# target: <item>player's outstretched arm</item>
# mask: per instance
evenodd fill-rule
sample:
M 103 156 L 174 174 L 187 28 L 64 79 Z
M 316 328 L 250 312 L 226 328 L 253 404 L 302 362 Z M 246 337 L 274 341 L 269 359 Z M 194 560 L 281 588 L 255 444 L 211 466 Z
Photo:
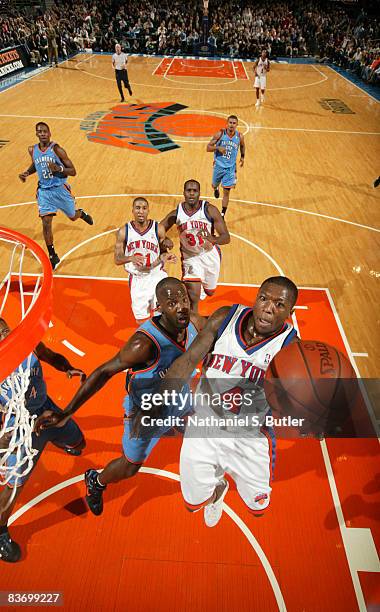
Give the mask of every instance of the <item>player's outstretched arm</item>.
M 66 372 L 68 377 L 71 378 L 74 376 L 79 376 L 82 383 L 86 379 L 86 375 L 81 369 L 73 367 L 64 355 L 54 352 L 41 342 L 36 346 L 34 352 L 39 360 L 43 361 L 47 363 L 59 371 Z
M 170 367 L 163 381 L 162 389 L 167 389 L 170 391 L 173 389 L 177 390 L 177 383 L 180 382 L 179 387 L 189 380 L 194 369 L 197 365 L 207 354 L 213 346 L 217 338 L 218 330 L 227 316 L 230 310 L 230 306 L 224 306 L 216 311 L 208 318 L 207 322 L 187 351 L 174 362 Z
M 122 349 L 113 358 L 99 366 L 87 379 L 74 396 L 64 411 L 60 414 L 51 414 L 51 411 L 47 411 L 40 416 L 36 421 L 35 430 L 37 434 L 43 429 L 59 426 L 64 426 L 71 416 L 87 401 L 102 388 L 115 374 L 136 366 L 148 365 L 155 357 L 155 347 L 150 339 L 144 333 L 136 332 L 128 341 Z
M 222 135 L 222 130 L 219 130 L 212 138 L 209 143 L 208 143 L 206 148 L 207 152 L 218 152 L 222 154 L 226 153 L 225 152 L 225 148 L 221 146 L 218 145 L 218 141 L 219 141 Z

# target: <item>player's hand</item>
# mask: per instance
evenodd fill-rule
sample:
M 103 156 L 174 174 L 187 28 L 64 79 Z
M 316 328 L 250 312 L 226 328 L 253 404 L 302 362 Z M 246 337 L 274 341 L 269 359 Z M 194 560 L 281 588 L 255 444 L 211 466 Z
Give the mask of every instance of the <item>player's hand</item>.
M 137 254 L 132 256 L 131 257 L 131 262 L 135 264 L 137 267 L 141 267 L 145 265 L 145 258 L 143 255 Z
M 240 167 L 243 167 L 244 165 L 244 159 L 241 158 L 239 163 Z
M 224 155 L 226 151 L 226 148 L 222 146 L 218 146 L 216 149 L 220 154 Z
M 37 419 L 34 426 L 34 430 L 37 436 L 40 434 L 42 430 L 49 429 L 54 427 L 63 428 L 72 416 L 65 416 L 65 413 L 58 414 L 50 410 L 45 410 Z
M 201 229 L 197 234 L 197 236 L 211 243 L 211 244 L 215 244 L 215 236 L 213 236 L 205 229 Z
M 160 243 L 160 247 L 166 251 L 167 251 L 172 249 L 174 245 L 173 241 L 170 238 L 166 237 L 165 237 L 163 241 Z
M 30 174 L 26 171 L 18 175 L 19 179 L 23 182 L 25 182 L 27 178 L 29 175 Z
M 162 253 L 160 257 L 161 260 L 164 264 L 169 263 L 173 263 L 173 264 L 177 263 L 177 256 L 174 254 L 166 253 Z
M 48 164 L 49 170 L 53 173 L 62 172 L 62 166 L 57 164 L 53 162 L 48 162 Z
M 68 370 L 67 370 L 66 374 L 69 379 L 70 379 L 75 376 L 79 376 L 80 378 L 80 382 L 83 383 L 86 379 L 86 374 L 80 369 L 76 369 L 72 368 Z

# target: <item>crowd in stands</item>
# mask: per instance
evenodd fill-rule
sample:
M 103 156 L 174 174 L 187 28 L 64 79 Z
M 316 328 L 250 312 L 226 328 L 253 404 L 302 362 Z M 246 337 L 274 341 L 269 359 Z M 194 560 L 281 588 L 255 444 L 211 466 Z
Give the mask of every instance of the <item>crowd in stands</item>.
M 37 64 L 48 62 L 48 46 L 55 37 L 59 54 L 63 58 L 80 49 L 88 48 L 97 51 L 113 52 L 115 43 L 120 42 L 125 52 L 167 55 L 176 54 L 196 54 L 207 51 L 213 55 L 247 58 L 256 58 L 265 47 L 271 58 L 281 57 L 314 56 L 325 62 L 330 61 L 356 73 L 368 82 L 379 84 L 380 34 L 379 19 L 355 7 L 326 0 L 291 0 L 287 2 L 264 0 L 260 3 L 249 0 L 210 0 L 208 8 L 208 32 L 204 35 L 204 0 L 132 0 L 127 3 L 122 0 L 96 0 L 96 3 L 72 0 L 56 0 L 56 4 L 46 13 L 33 16 L 14 12 L 0 18 L 0 49 L 18 43 L 25 43 L 32 53 L 32 59 Z

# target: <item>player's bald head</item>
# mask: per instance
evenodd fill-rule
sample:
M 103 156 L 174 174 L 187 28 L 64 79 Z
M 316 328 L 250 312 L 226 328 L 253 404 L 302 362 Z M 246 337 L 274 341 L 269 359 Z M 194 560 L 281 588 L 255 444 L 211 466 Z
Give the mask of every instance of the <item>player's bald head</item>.
M 186 287 L 184 283 L 178 279 L 174 277 L 168 277 L 163 279 L 157 284 L 156 289 L 156 296 L 159 303 L 162 299 L 166 299 L 172 293 L 177 293 L 178 291 L 182 291 L 187 292 Z

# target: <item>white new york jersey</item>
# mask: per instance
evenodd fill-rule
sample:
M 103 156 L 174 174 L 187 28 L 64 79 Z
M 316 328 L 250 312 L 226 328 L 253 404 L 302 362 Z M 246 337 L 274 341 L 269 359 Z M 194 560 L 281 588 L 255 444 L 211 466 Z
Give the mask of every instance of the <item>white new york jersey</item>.
M 207 211 L 208 201 L 200 201 L 199 206 L 193 213 L 187 212 L 184 208 L 183 203 L 180 203 L 177 208 L 177 214 L 176 221 L 180 242 L 180 249 L 183 259 L 187 259 L 203 253 L 212 250 L 213 246 L 209 241 L 205 240 L 200 236 L 197 235 L 199 231 L 205 229 L 211 234 L 213 224 L 212 220 Z
M 223 417 L 236 415 L 240 418 L 246 416 L 257 416 L 258 427 L 262 424 L 269 409 L 263 389 L 264 376 L 270 362 L 283 346 L 287 345 L 291 339 L 297 335 L 292 325 L 285 323 L 277 333 L 252 346 L 248 346 L 244 340 L 242 331 L 244 322 L 252 314 L 252 308 L 237 304 L 232 306 L 229 314 L 218 331 L 218 336 L 213 349 L 204 364 L 200 383 L 196 393 L 211 393 L 213 398 L 213 404 L 208 403 L 206 412 L 211 413 L 211 408 Z M 200 412 L 204 413 L 205 403 L 202 398 L 199 406 Z M 216 399 L 216 395 L 221 398 L 219 407 Z M 257 424 L 251 428 L 257 431 Z M 194 412 L 198 412 L 198 403 Z
M 124 265 L 125 269 L 131 274 L 139 276 L 145 276 L 151 271 L 153 263 L 160 257 L 160 250 L 158 234 L 158 222 L 151 219 L 148 226 L 145 231 L 141 232 L 137 229 L 133 221 L 129 222 L 126 226 L 125 251 L 125 256 L 130 256 L 139 254 L 145 257 L 145 265 L 142 269 L 131 262 Z
M 256 72 L 257 76 L 266 76 L 268 70 L 269 62 L 267 58 L 264 60 L 260 57 L 258 61 L 258 63 L 256 67 Z

